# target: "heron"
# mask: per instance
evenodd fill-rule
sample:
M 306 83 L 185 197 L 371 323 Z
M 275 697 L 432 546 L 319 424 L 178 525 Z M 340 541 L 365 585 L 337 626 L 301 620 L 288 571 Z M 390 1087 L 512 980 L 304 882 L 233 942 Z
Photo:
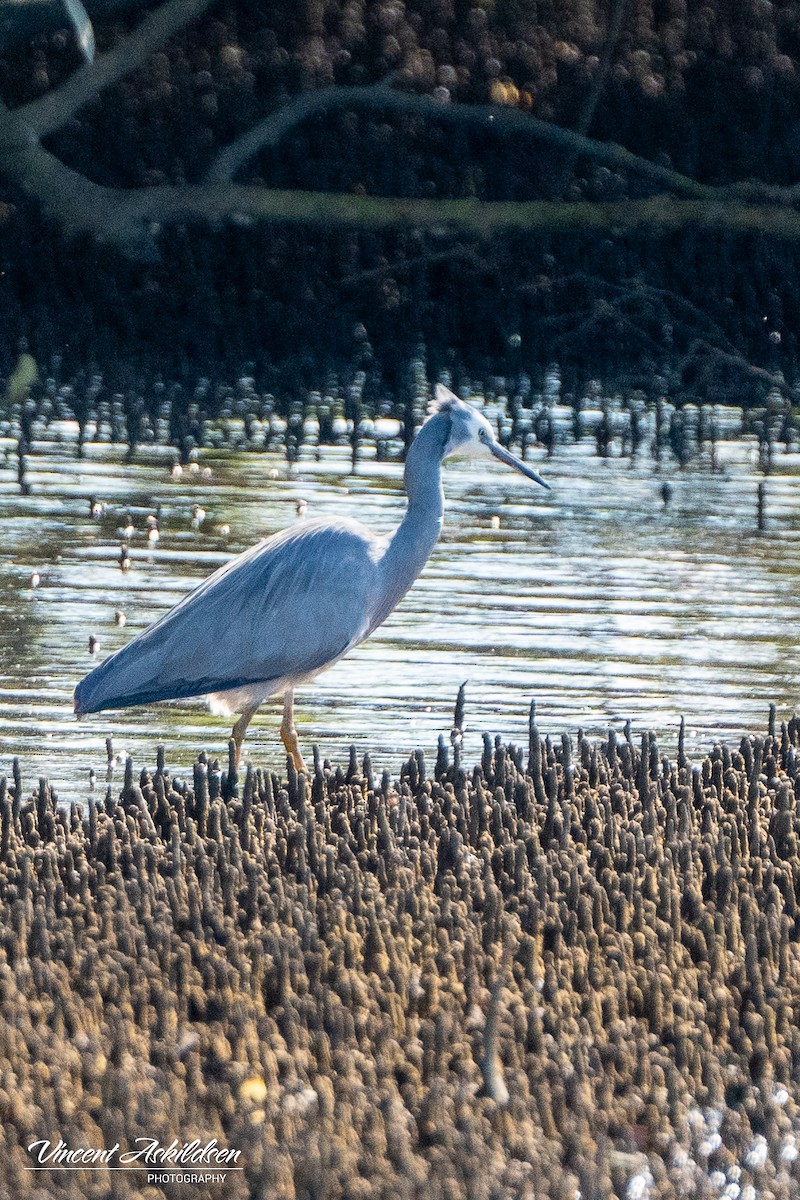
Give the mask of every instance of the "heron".
M 246 729 L 260 705 L 270 696 L 284 697 L 280 737 L 298 772 L 305 769 L 294 721 L 294 690 L 330 668 L 384 622 L 418 577 L 438 540 L 443 523 L 444 503 L 441 467 L 451 455 L 491 455 L 547 489 L 549 484 L 499 443 L 487 418 L 439 383 L 429 415 L 408 450 L 404 472 L 407 508 L 403 519 L 391 535 L 379 536 L 351 519 L 319 519 L 300 522 L 267 538 L 221 567 L 156 622 L 90 672 L 77 686 L 74 696 L 75 715 L 205 695 L 213 714 L 237 717 L 232 732 L 237 770 Z

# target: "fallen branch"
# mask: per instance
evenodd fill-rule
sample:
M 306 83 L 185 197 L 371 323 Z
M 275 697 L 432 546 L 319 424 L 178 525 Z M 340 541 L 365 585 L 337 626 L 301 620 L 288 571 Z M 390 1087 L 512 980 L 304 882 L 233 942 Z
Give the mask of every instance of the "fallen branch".
M 128 256 L 153 258 L 154 239 L 161 226 L 183 222 L 238 223 L 274 222 L 369 230 L 403 227 L 425 228 L 443 233 L 455 229 L 484 237 L 510 230 L 540 233 L 597 232 L 604 236 L 634 234 L 656 238 L 690 228 L 733 233 L 758 233 L 788 240 L 800 240 L 800 214 L 793 210 L 763 206 L 717 205 L 659 197 L 644 201 L 603 204 L 590 202 L 483 202 L 473 199 L 403 199 L 282 190 L 234 184 L 153 187 L 134 190 L 102 188 L 83 178 L 38 146 L 22 154 L 6 156 L 5 171 L 71 234 L 86 232 L 102 241 L 114 243 Z
M 640 278 L 624 279 L 616 282 L 583 272 L 575 272 L 552 279 L 545 277 L 544 282 L 526 283 L 517 287 L 520 294 L 535 295 L 543 289 L 563 292 L 570 289 L 569 311 L 539 319 L 539 328 L 554 328 L 571 323 L 576 324 L 578 318 L 587 315 L 598 299 L 603 299 L 616 310 L 641 309 L 647 302 L 657 306 L 663 322 L 680 328 L 693 329 L 695 338 L 702 329 L 706 336 L 715 338 L 718 346 L 735 354 L 735 348 L 720 326 L 710 316 L 684 297 L 672 291 L 647 284 Z M 574 291 L 577 285 L 587 293 L 579 303 L 575 300 Z
M 104 89 L 120 80 L 142 64 L 177 32 L 210 7 L 214 0 L 169 0 L 148 15 L 141 24 L 111 50 L 81 67 L 62 84 L 42 97 L 14 110 L 15 116 L 26 124 L 38 137 L 43 138 L 64 127 L 74 114 Z
M 620 37 L 627 0 L 613 0 L 608 30 L 599 64 L 593 80 L 592 86 L 575 126 L 575 133 L 582 136 L 587 135 L 591 126 L 598 102 L 605 86 L 610 70 L 614 53 Z M 577 148 L 568 153 L 559 173 L 558 181 L 551 194 L 556 198 L 560 197 L 567 182 L 572 176 L 578 154 Z
M 357 287 L 386 277 L 401 276 L 420 269 L 426 269 L 442 262 L 453 263 L 460 260 L 468 263 L 474 268 L 485 267 L 486 263 L 471 246 L 454 245 L 438 252 L 428 252 L 401 260 L 395 260 L 342 277 L 339 282 L 344 287 Z
M 613 0 L 608 29 L 599 63 L 591 89 L 576 125 L 576 132 L 583 135 L 587 134 L 591 126 L 596 108 L 609 74 L 615 50 L 620 38 L 627 0 Z
M 661 236 L 691 228 L 740 233 L 759 233 L 789 240 L 800 239 L 800 212 L 766 206 L 723 205 L 661 197 L 644 200 L 607 203 L 535 201 L 527 202 L 484 202 L 473 198 L 451 199 L 390 198 L 272 189 L 246 185 L 222 184 L 214 185 L 159 187 L 119 192 L 119 225 L 138 219 L 168 223 L 187 220 L 267 220 L 293 223 L 324 224 L 363 229 L 383 229 L 395 226 L 458 228 L 486 236 L 504 230 L 560 233 L 574 231 Z
M 769 388 L 778 390 L 784 396 L 791 394 L 783 375 L 779 373 L 775 373 L 751 363 L 738 354 L 725 351 L 699 338 L 691 346 L 680 367 L 682 377 L 691 368 L 716 364 L 731 368 L 760 383 L 766 384 Z
M 0 45 L 6 53 L 13 46 L 24 44 L 39 34 L 49 34 L 58 29 L 65 28 L 67 21 L 63 0 L 0 0 Z M 85 0 L 90 17 L 97 19 L 105 19 L 127 10 L 142 7 L 142 0 Z
M 473 127 L 485 132 L 521 134 L 571 151 L 620 170 L 631 172 L 681 196 L 708 200 L 716 197 L 717 189 L 699 183 L 677 172 L 650 162 L 612 143 L 600 142 L 506 106 L 490 104 L 465 105 L 439 102 L 431 96 L 403 92 L 381 83 L 367 87 L 333 86 L 297 96 L 220 151 L 205 176 L 205 183 L 229 182 L 249 159 L 264 149 L 276 147 L 286 134 L 314 115 L 339 109 L 376 111 L 420 116 L 446 124 Z
M 44 97 L 11 111 L 0 105 L 0 151 L 3 174 L 54 218 L 67 235 L 84 234 L 113 244 L 128 257 L 151 259 L 158 255 L 156 237 L 162 226 L 182 222 L 290 222 L 369 230 L 408 226 L 436 231 L 453 229 L 483 237 L 505 230 L 551 234 L 574 232 L 660 237 L 689 228 L 733 234 L 757 234 L 793 241 L 800 237 L 800 213 L 790 205 L 800 196 L 800 188 L 777 189 L 747 182 L 724 188 L 706 186 L 676 171 L 655 164 L 615 144 L 600 142 L 508 106 L 443 103 L 433 97 L 396 90 L 390 78 L 367 87 L 329 87 L 298 95 L 218 152 L 201 184 L 126 190 L 100 186 L 64 165 L 41 145 L 42 139 L 62 128 L 85 103 L 149 59 L 169 38 L 210 7 L 214 0 L 166 0 L 110 51 L 97 57 Z M 233 184 L 234 175 L 257 153 L 277 145 L 292 130 L 310 118 L 337 110 L 376 112 L 409 116 L 480 131 L 530 137 L 567 151 L 570 158 L 584 157 L 644 179 L 665 193 L 645 200 L 606 202 L 577 201 L 484 202 L 474 199 L 411 199 L 292 191 Z M 604 63 L 607 68 L 622 27 L 624 0 L 614 0 Z
M 483 202 L 473 198 L 451 199 L 390 198 L 274 189 L 228 183 L 152 187 L 133 190 L 98 186 L 71 169 L 44 148 L 17 114 L 0 107 L 0 149 L 3 153 L 3 173 L 40 204 L 47 215 L 55 219 L 68 236 L 83 233 L 112 244 L 129 257 L 151 259 L 157 255 L 156 237 L 162 226 L 190 221 L 252 223 L 265 221 L 372 230 L 406 226 L 444 232 L 453 229 L 483 237 L 509 230 L 543 233 L 600 232 L 603 236 L 633 234 L 658 237 L 690 228 L 740 233 L 758 233 L 788 240 L 800 239 L 800 214 L 791 208 L 712 203 L 661 196 L 639 201 L 606 203 L 542 201 L 520 202 Z
M 102 238 L 106 223 L 112 219 L 116 206 L 130 194 L 125 191 L 96 184 L 67 166 L 42 146 L 30 128 L 0 102 L 0 156 L 4 175 L 24 193 L 39 203 L 43 213 L 56 221 L 67 236 L 87 233 Z

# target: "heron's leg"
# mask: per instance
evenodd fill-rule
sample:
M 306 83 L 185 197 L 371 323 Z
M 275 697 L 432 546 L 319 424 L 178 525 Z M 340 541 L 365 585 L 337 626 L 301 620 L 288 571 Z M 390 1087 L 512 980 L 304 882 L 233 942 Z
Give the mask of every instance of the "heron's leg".
M 231 734 L 235 744 L 235 765 L 238 772 L 241 753 L 241 748 L 247 728 L 259 705 L 256 703 L 244 709 L 234 726 Z
M 293 704 L 293 690 L 291 689 L 285 693 L 284 702 L 283 720 L 280 729 L 281 737 L 288 754 L 292 757 L 295 767 L 298 771 L 307 771 L 299 746 L 296 729 L 294 725 Z

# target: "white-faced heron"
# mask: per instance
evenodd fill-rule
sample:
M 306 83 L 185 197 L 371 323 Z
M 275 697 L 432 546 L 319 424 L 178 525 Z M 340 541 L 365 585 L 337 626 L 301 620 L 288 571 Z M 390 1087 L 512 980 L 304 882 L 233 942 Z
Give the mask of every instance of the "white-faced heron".
M 281 736 L 298 769 L 305 769 L 293 720 L 294 688 L 314 678 L 369 636 L 391 613 L 422 570 L 440 534 L 443 519 L 442 460 L 455 453 L 487 452 L 547 488 L 545 481 L 500 445 L 484 416 L 438 384 L 435 410 L 419 431 L 408 452 L 404 476 L 408 504 L 404 518 L 392 535 L 378 536 L 353 520 L 305 520 L 266 539 L 221 568 L 143 633 L 91 671 L 76 688 L 74 702 L 76 715 L 206 694 L 212 712 L 239 716 L 233 728 L 237 765 L 245 730 L 260 704 L 271 695 L 285 697 Z

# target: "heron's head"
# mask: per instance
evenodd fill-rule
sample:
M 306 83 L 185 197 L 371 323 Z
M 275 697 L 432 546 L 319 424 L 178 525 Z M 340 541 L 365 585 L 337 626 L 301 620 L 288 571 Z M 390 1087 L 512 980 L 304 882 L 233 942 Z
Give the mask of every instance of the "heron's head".
M 455 394 L 441 384 L 437 384 L 435 389 L 434 408 L 436 412 L 446 412 L 450 419 L 450 430 L 442 458 L 458 455 L 471 456 L 491 455 L 549 490 L 550 485 L 526 464 L 519 460 L 499 443 L 490 422 L 476 409 L 460 400 Z

